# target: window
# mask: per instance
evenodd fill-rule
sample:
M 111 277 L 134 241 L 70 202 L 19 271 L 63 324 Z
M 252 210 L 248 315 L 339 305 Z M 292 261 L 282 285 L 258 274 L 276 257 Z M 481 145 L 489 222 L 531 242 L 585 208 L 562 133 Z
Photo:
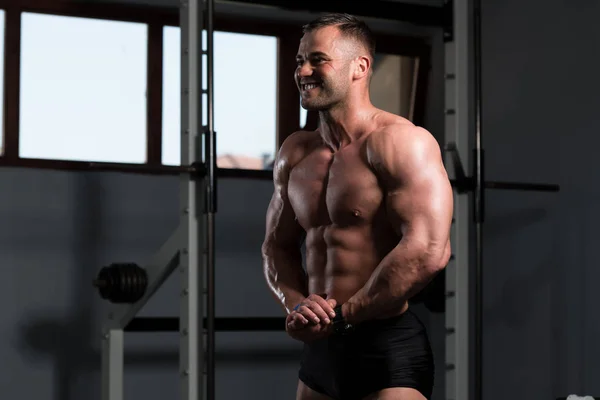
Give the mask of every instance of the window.
M 180 52 L 180 39 L 179 28 L 171 27 L 165 27 L 163 30 L 163 77 L 162 142 L 162 163 L 169 165 L 179 165 L 181 156 L 180 141 L 180 123 L 181 119 L 180 112 L 181 101 L 180 86 L 181 59 Z M 203 122 L 206 120 L 203 114 Z
M 370 87 L 371 101 L 375 107 L 408 118 L 412 120 L 414 91 L 414 75 L 416 71 L 416 59 L 411 57 L 391 54 L 383 54 L 377 53 L 373 65 L 373 74 Z M 300 128 L 304 128 L 307 120 L 307 111 L 300 105 Z
M 221 168 L 266 169 L 274 157 L 276 148 L 277 98 L 277 37 L 223 32 L 214 32 L 214 127 L 217 134 L 217 166 Z M 164 27 L 163 100 L 163 148 L 162 163 L 170 165 L 180 165 L 180 86 L 181 73 L 180 66 L 180 27 Z M 207 83 L 206 66 L 204 62 L 203 73 L 203 85 L 205 90 Z M 206 102 L 203 106 L 203 126 L 207 123 Z
M 25 158 L 35 158 L 108 162 L 142 163 L 146 161 L 147 25 L 142 24 L 28 13 L 22 13 L 21 52 L 20 139 L 19 156 Z

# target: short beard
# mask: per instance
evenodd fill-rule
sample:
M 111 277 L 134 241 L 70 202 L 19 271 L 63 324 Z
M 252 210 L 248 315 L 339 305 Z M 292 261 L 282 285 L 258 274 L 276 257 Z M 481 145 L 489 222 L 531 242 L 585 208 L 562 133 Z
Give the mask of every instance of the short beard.
M 302 100 L 301 103 L 302 107 L 308 111 L 325 111 L 329 110 L 337 105 L 341 100 L 342 96 L 336 96 L 329 91 L 324 87 L 322 86 L 320 96 L 310 99 L 306 103 Z

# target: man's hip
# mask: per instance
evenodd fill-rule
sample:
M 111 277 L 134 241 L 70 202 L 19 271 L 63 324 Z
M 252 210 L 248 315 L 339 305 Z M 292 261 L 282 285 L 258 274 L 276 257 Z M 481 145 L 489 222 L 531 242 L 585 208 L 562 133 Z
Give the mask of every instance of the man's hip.
M 419 390 L 426 398 L 430 398 L 433 387 L 434 373 L 433 355 L 424 325 L 410 309 L 401 315 L 385 319 L 369 321 L 356 326 L 354 332 L 346 336 L 335 336 L 305 344 L 299 374 L 299 378 L 312 389 L 336 399 L 350 400 L 363 398 L 369 394 L 390 387 L 407 387 Z

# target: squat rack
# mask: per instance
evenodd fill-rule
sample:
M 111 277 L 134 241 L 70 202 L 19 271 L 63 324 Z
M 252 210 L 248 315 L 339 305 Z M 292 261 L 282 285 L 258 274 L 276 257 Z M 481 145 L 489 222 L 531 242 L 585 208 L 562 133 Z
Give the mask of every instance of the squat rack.
M 101 163 L 88 163 L 91 170 L 106 170 L 137 173 L 180 173 L 180 225 L 142 267 L 129 263 L 115 263 L 101 269 L 94 283 L 102 297 L 111 301 L 113 306 L 102 326 L 102 400 L 124 400 L 124 332 L 179 332 L 179 371 L 182 400 L 215 399 L 215 331 L 282 331 L 284 326 L 284 318 L 215 318 L 215 214 L 217 210 L 216 159 L 216 133 L 214 129 L 214 24 L 214 0 L 181 0 L 180 8 L 181 50 L 181 166 L 147 166 Z M 172 318 L 135 318 L 137 314 L 173 272 L 178 269 L 181 277 L 180 316 Z M 202 89 L 202 57 L 206 57 L 207 87 Z M 206 95 L 207 125 L 202 127 L 204 97 Z M 206 31 L 206 49 L 203 45 L 202 32 Z
M 215 345 L 215 249 L 214 236 L 216 205 L 216 136 L 214 129 L 214 97 L 213 24 L 214 0 L 180 0 L 181 62 L 181 142 L 180 225 L 143 268 L 133 265 L 116 264 L 102 269 L 95 283 L 103 296 L 118 304 L 108 316 L 103 328 L 102 357 L 102 400 L 123 400 L 124 331 L 179 331 L 179 371 L 182 400 L 215 399 L 214 359 Z M 139 311 L 175 269 L 179 269 L 181 278 L 180 314 L 178 319 L 151 318 L 133 319 Z M 207 62 L 207 89 L 202 88 L 202 63 L 204 56 Z M 202 126 L 203 98 L 207 98 L 207 127 Z M 115 293 L 115 282 L 128 283 Z M 206 50 L 203 45 L 202 34 L 206 30 Z M 240 329 L 230 324 L 229 329 Z M 202 317 L 206 307 L 206 318 Z
M 150 167 L 162 171 L 180 173 L 180 225 L 143 267 L 130 264 L 114 264 L 101 270 L 95 283 L 103 297 L 116 304 L 103 325 L 102 358 L 102 400 L 123 400 L 124 332 L 178 331 L 180 339 L 179 354 L 179 370 L 182 391 L 181 398 L 186 400 L 215 399 L 215 331 L 280 331 L 284 329 L 283 318 L 215 318 L 215 222 L 217 186 L 216 181 L 216 133 L 214 129 L 214 89 L 213 34 L 214 0 L 180 0 L 181 53 L 181 167 Z M 362 16 L 390 19 L 389 15 L 399 15 L 403 19 L 418 24 L 442 27 L 444 32 L 445 62 L 445 147 L 448 152 L 447 166 L 455 189 L 455 218 L 452 228 L 453 256 L 445 272 L 446 334 L 446 396 L 448 400 L 468 399 L 481 400 L 482 337 L 482 236 L 484 189 L 558 191 L 558 185 L 485 181 L 483 172 L 481 106 L 480 0 L 449 0 L 441 8 L 400 3 L 380 2 L 381 7 L 356 3 L 337 9 L 337 3 L 311 3 L 316 9 L 311 9 L 283 0 L 259 0 L 258 3 L 286 9 L 322 12 L 342 11 Z M 181 272 L 180 318 L 136 318 L 137 313 L 176 269 Z M 150 172 L 148 167 L 92 164 L 90 168 Z M 202 57 L 207 61 L 207 89 L 202 88 Z M 475 253 L 475 281 L 470 278 L 471 250 Z M 474 51 L 474 82 L 469 81 L 471 55 Z M 207 126 L 202 126 L 204 95 L 206 95 Z M 466 176 L 461 159 L 473 168 L 472 177 Z M 471 229 L 474 223 L 476 240 L 473 250 L 470 245 Z M 471 288 L 475 288 L 475 311 L 470 305 Z M 202 43 L 202 31 L 206 31 L 206 50 Z M 473 42 L 469 32 L 471 25 L 474 29 Z M 122 284 L 119 290 L 114 291 L 115 283 Z M 472 349 L 476 355 L 472 363 L 470 356 Z M 469 109 L 473 102 L 475 107 L 474 115 Z M 475 99 L 470 93 L 474 84 Z M 470 210 L 474 220 L 469 220 Z

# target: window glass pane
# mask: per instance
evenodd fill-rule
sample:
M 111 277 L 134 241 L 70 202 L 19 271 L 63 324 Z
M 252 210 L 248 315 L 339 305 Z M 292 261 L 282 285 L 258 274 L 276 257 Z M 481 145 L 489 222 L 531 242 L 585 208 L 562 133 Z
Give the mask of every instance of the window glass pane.
M 4 99 L 4 89 L 3 85 L 4 81 L 4 46 L 5 24 L 5 11 L 0 9 L 0 99 Z M 4 125 L 3 124 L 4 120 L 4 111 L 3 102 L 0 101 L 0 124 Z M 4 135 L 0 133 L 0 154 L 4 154 Z
M 377 107 L 389 112 L 408 118 L 412 118 L 412 109 L 414 86 L 413 79 L 416 66 L 416 61 L 414 58 L 392 54 L 384 54 L 378 53 L 373 64 L 373 74 L 370 87 L 371 101 Z M 300 129 L 305 126 L 307 115 L 307 111 L 300 106 Z
M 180 39 L 179 28 L 167 26 L 163 28 L 163 78 L 162 143 L 162 163 L 170 165 L 180 165 L 180 133 L 181 125 L 180 108 L 181 104 L 180 81 L 181 72 Z
M 24 13 L 22 17 L 21 61 L 20 128 L 20 156 L 27 158 L 139 163 L 146 160 L 147 25 L 142 24 L 59 16 Z
M 276 150 L 276 112 L 277 58 L 277 37 L 221 32 L 214 32 L 214 123 L 217 136 L 217 166 L 223 168 L 262 169 L 272 161 Z M 163 108 L 163 153 L 162 160 L 164 164 L 175 165 L 180 164 L 180 81 L 181 77 L 180 62 L 180 29 L 176 27 L 164 27 Z M 203 107 L 203 125 L 207 124 L 207 111 L 206 96 L 204 96 Z M 206 90 L 207 83 L 206 64 L 203 63 L 203 85 Z

